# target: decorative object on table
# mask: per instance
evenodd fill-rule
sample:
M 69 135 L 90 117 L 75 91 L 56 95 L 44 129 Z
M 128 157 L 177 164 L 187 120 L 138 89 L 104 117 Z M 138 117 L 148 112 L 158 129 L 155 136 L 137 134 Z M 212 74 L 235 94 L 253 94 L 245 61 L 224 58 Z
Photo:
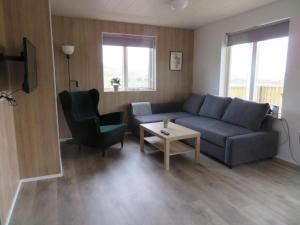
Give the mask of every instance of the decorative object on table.
M 168 128 L 169 120 L 170 119 L 166 118 L 163 120 L 163 125 L 166 130 Z
M 170 135 L 170 133 L 169 132 L 165 130 L 161 130 L 161 133 L 165 135 Z
M 113 85 L 114 91 L 118 91 L 119 89 L 120 83 L 120 79 L 118 78 L 112 78 L 111 81 L 110 80 L 112 87 Z
M 75 47 L 76 46 L 70 45 L 63 45 L 62 48 L 62 52 L 66 55 L 68 68 L 68 72 L 69 86 L 69 91 L 71 91 L 71 83 L 74 82 L 75 82 L 76 87 L 80 86 L 79 85 L 77 80 L 71 80 L 70 69 L 70 64 L 69 59 L 70 61 L 70 56 L 74 53 Z
M 271 113 L 274 118 L 278 118 L 279 116 L 279 106 L 275 105 L 273 105 L 271 109 Z
M 93 89 L 88 91 L 82 91 L 72 92 L 64 91 L 59 94 L 60 99 L 65 118 L 70 129 L 74 140 L 79 145 L 79 149 L 83 146 L 87 146 L 101 149 L 104 157 L 106 149 L 117 143 L 121 143 L 121 147 L 123 147 L 123 141 L 125 133 L 127 129 L 127 125 L 122 122 L 123 112 L 114 112 L 102 115 L 100 115 L 98 111 L 99 93 L 97 89 Z
M 170 58 L 169 67 L 171 71 L 181 71 L 182 69 L 182 63 L 183 53 L 179 51 L 171 51 L 170 54 Z

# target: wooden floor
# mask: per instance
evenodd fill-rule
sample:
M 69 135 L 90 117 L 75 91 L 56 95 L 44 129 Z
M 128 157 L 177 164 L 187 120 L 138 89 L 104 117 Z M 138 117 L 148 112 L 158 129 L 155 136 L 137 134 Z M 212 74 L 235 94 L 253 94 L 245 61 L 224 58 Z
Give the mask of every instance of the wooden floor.
M 300 172 L 294 169 L 270 160 L 249 165 L 241 166 L 231 170 L 219 163 L 202 155 L 198 165 L 193 160 L 193 153 L 186 156 L 178 155 L 171 158 L 170 171 L 164 171 L 163 166 L 163 154 L 160 152 L 152 153 L 150 146 L 146 147 L 146 153 L 142 154 L 139 150 L 138 140 L 132 137 L 127 137 L 123 150 L 119 151 L 119 145 L 114 146 L 105 158 L 101 158 L 101 153 L 85 148 L 79 153 L 75 145 L 62 144 L 62 150 L 64 173 L 64 178 L 28 183 L 23 185 L 11 220 L 11 225 L 167 225 L 172 224 L 185 225 L 267 225 L 300 224 Z

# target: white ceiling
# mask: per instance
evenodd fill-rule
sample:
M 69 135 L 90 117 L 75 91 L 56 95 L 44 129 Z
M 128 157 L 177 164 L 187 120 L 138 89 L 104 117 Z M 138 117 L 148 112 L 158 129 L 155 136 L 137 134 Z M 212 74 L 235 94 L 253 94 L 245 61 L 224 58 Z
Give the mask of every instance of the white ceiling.
M 276 1 L 278 0 L 191 0 L 187 8 L 181 11 L 173 11 L 167 3 L 170 0 L 51 0 L 52 14 L 56 15 L 86 18 L 136 23 L 176 27 L 189 28 L 196 28 L 202 25 L 229 17 Z

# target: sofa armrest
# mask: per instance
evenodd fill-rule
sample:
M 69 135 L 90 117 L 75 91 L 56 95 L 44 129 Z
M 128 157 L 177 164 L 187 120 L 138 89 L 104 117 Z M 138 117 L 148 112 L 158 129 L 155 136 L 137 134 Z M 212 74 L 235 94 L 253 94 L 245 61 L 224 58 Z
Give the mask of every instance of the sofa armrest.
M 272 131 L 273 127 L 273 124 L 275 120 L 273 116 L 269 114 L 267 114 L 262 122 L 261 126 L 261 130 L 268 131 Z
M 123 112 L 113 112 L 111 113 L 100 115 L 100 125 L 109 125 L 118 124 L 122 123 L 123 117 Z
M 273 157 L 277 154 L 278 144 L 278 132 L 274 131 L 267 132 L 265 131 L 258 131 L 260 132 L 255 132 L 243 135 L 233 136 L 234 137 L 229 137 L 226 143 L 225 158 L 225 163 L 230 166 L 234 166 L 240 164 Z

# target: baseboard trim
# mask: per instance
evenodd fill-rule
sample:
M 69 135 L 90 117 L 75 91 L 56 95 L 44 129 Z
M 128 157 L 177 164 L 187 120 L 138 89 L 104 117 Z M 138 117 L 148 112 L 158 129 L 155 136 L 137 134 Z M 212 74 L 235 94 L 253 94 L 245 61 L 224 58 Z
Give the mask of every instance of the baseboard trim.
M 9 225 L 13 211 L 17 200 L 17 198 L 19 194 L 21 187 L 22 183 L 23 182 L 19 181 L 17 187 L 12 203 L 7 215 L 6 219 L 4 224 L 7 225 Z
M 281 158 L 276 157 L 275 159 L 274 157 L 274 161 L 275 161 L 280 164 L 296 169 L 300 169 L 300 166 L 296 164 L 289 161 L 285 160 Z
M 25 183 L 29 182 L 38 181 L 42 180 L 51 179 L 62 177 L 63 177 L 63 173 L 58 173 L 60 174 L 55 174 L 43 176 L 28 178 L 23 179 L 19 180 L 22 182 L 20 183 Z
M 22 179 L 19 180 L 18 184 L 13 200 L 11 204 L 11 206 L 8 212 L 4 225 L 9 225 L 14 208 L 20 191 L 22 184 L 25 183 L 36 181 L 44 180 L 48 179 L 52 179 L 56 178 L 63 177 L 63 173 L 59 173 L 59 174 L 46 175 L 46 176 L 35 177 Z

